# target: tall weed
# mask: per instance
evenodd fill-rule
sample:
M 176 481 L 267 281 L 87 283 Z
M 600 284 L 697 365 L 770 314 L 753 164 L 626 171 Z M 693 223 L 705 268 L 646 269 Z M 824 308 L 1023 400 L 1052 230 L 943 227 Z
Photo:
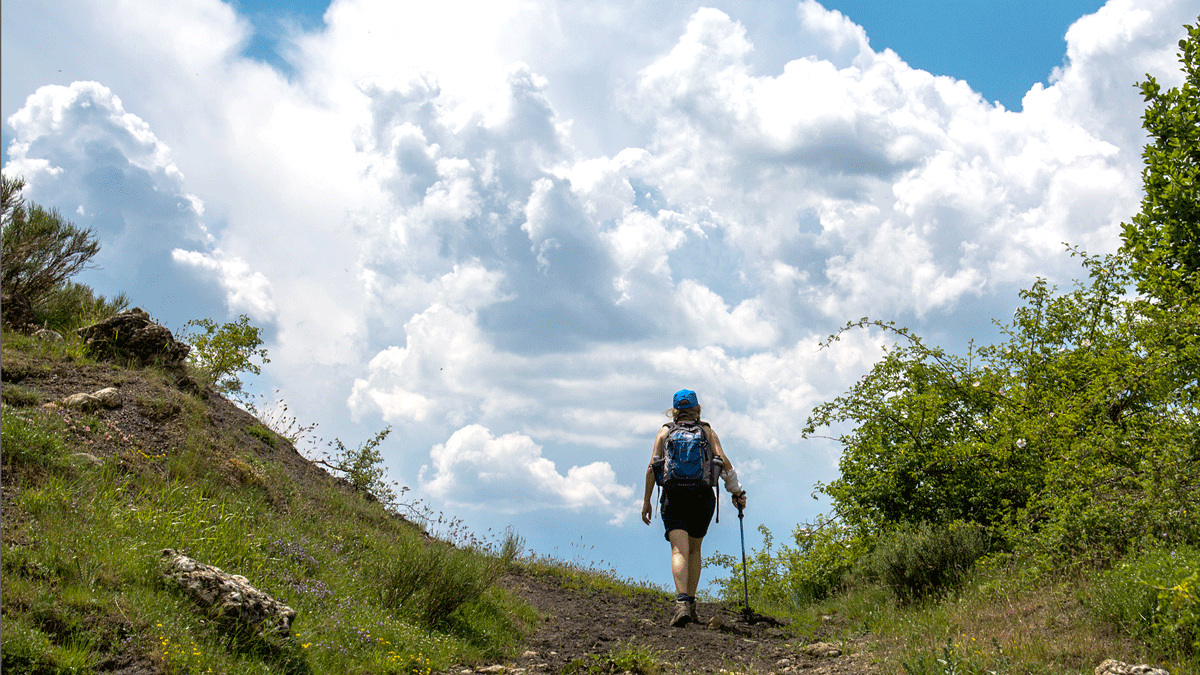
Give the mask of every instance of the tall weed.
M 1166 653 L 1179 652 L 1200 655 L 1200 603 L 1197 596 L 1197 579 L 1200 574 L 1200 549 L 1184 545 L 1153 548 L 1130 557 L 1110 570 L 1095 573 L 1087 595 L 1087 603 L 1098 616 L 1131 635 Z

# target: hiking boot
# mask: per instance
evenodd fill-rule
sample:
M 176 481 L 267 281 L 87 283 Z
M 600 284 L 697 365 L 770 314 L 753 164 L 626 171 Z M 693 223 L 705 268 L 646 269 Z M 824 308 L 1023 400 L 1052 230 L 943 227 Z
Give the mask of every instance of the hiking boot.
M 677 600 L 675 604 L 675 611 L 671 622 L 671 626 L 676 627 L 684 627 L 693 620 L 692 609 L 692 603 L 685 600 Z
M 689 601 L 689 613 L 691 622 L 700 623 L 700 619 L 697 612 L 697 602 L 693 599 Z

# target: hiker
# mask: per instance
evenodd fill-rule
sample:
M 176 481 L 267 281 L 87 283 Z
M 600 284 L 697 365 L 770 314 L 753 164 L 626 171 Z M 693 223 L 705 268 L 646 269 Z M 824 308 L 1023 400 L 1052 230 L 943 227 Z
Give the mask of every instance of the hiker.
M 674 421 L 662 427 L 655 438 L 650 466 L 647 468 L 642 518 L 648 526 L 652 519 L 652 491 L 656 484 L 661 486 L 660 510 L 665 528 L 665 537 L 671 544 L 672 570 L 677 594 L 671 626 L 684 627 L 690 622 L 698 622 L 695 597 L 698 588 L 701 565 L 701 545 L 716 507 L 715 487 L 719 476 L 732 496 L 733 504 L 740 510 L 746 506 L 746 494 L 739 482 L 733 466 L 724 451 L 717 435 L 706 422 L 700 420 L 701 409 L 695 391 L 685 389 L 675 392 L 672 409 L 665 412 Z

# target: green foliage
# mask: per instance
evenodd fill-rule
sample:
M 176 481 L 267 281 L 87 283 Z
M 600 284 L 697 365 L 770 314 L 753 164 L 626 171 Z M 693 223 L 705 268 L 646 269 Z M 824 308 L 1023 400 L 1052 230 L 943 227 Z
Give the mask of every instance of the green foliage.
M 373 437 L 356 448 L 348 449 L 340 439 L 335 439 L 329 446 L 335 448 L 333 454 L 315 462 L 337 472 L 347 479 L 353 487 L 373 496 L 384 504 L 393 505 L 397 496 L 392 484 L 384 480 L 386 473 L 382 455 L 378 447 L 392 431 L 390 426 L 380 431 Z
M 926 523 L 906 527 L 881 537 L 872 552 L 862 560 L 861 571 L 866 577 L 877 579 L 893 592 L 900 601 L 907 603 L 925 599 L 959 587 L 976 561 L 990 551 L 991 539 L 982 526 L 972 522 L 955 521 L 951 523 L 934 525 Z
M 972 521 L 1000 529 L 1009 538 L 1063 560 L 1091 556 L 1102 560 L 1121 553 L 1148 532 L 1163 533 L 1177 541 L 1200 541 L 1200 517 L 1181 506 L 1195 502 L 1200 485 L 1200 416 L 1196 364 L 1200 362 L 1200 305 L 1191 302 L 1171 306 L 1125 295 L 1131 279 L 1126 256 L 1089 257 L 1079 253 L 1090 280 L 1061 295 L 1040 280 L 1027 290 L 1011 324 L 1000 324 L 1003 342 L 986 347 L 971 346 L 965 359 L 929 346 L 905 329 L 864 319 L 845 328 L 871 326 L 894 332 L 905 342 L 892 350 L 848 393 L 815 409 L 805 432 L 850 422 L 852 429 L 838 437 L 844 447 L 840 478 L 820 488 L 834 498 L 838 514 L 852 527 L 880 533 L 896 525 Z
M 1149 534 L 1179 543 L 1200 543 L 1200 515 L 1194 507 L 1200 490 L 1200 309 L 1195 295 L 1200 267 L 1200 28 L 1188 27 L 1188 38 L 1179 43 L 1186 84 L 1164 93 L 1152 77 L 1141 86 L 1149 104 L 1144 121 L 1152 140 L 1145 150 L 1143 210 L 1126 229 L 1122 253 L 1094 258 L 1075 250 L 1089 277 L 1064 294 L 1039 279 L 1026 291 L 1011 323 L 997 323 L 1003 339 L 995 345 L 977 347 L 973 342 L 962 357 L 930 346 L 905 328 L 864 318 L 841 329 L 876 328 L 893 333 L 899 342 L 847 393 L 814 409 L 804 432 L 810 436 L 823 428 L 849 428 L 836 439 L 843 445 L 840 478 L 819 488 L 833 498 L 838 516 L 855 530 L 875 534 L 922 523 L 978 522 L 1009 540 L 1060 562 L 1084 560 L 1103 564 L 1119 557 Z M 1129 297 L 1136 284 L 1148 297 Z
M 91 287 L 74 282 L 68 282 L 48 293 L 34 309 L 39 322 L 55 330 L 66 333 L 84 326 L 90 325 L 112 316 L 126 308 L 129 303 L 128 297 L 122 292 L 110 299 L 102 295 L 97 295 Z
M 792 535 L 793 545 L 784 544 L 775 549 L 772 532 L 762 524 L 757 529 L 763 537 L 763 548 L 756 550 L 752 549 L 747 556 L 744 579 L 741 559 L 727 554 L 716 554 L 706 559 L 706 564 L 722 567 L 729 571 L 730 576 L 714 579 L 719 594 L 724 600 L 741 602 L 746 593 L 750 594 L 752 607 L 761 604 L 788 609 L 799 607 L 827 597 L 838 589 L 856 560 L 867 551 L 868 542 L 832 520 L 820 519 L 814 524 L 797 526 Z
M 269 363 L 266 349 L 262 347 L 261 329 L 250 324 L 248 315 L 240 315 L 237 321 L 218 326 L 214 320 L 209 318 L 187 321 L 177 338 L 193 347 L 189 359 L 198 371 L 201 380 L 216 387 L 221 392 L 239 399 L 245 397 L 243 383 L 238 375 L 245 372 L 260 374 L 260 367 L 252 361 L 257 358 L 264 364 Z
M 29 302 L 38 324 L 62 332 L 68 332 L 112 315 L 129 305 L 124 292 L 111 299 L 98 295 L 89 286 L 69 280 L 75 275 L 91 266 L 91 261 L 101 249 L 93 230 L 80 228 L 66 220 L 54 209 L 46 209 L 35 204 L 27 206 L 19 195 L 24 185 L 23 179 L 4 176 L 2 180 L 3 224 L 2 247 L 0 253 L 0 289 L 5 295 L 22 296 Z
M 1181 63 L 1185 78 L 1181 86 L 1164 91 L 1152 75 L 1139 85 L 1147 105 L 1142 125 L 1151 138 L 1143 152 L 1143 180 L 1145 192 L 1141 212 L 1123 227 L 1124 249 L 1132 255 L 1141 290 L 1169 302 L 1177 293 L 1192 295 L 1200 288 L 1200 24 L 1186 27 L 1189 36 L 1179 42 Z
M 20 193 L 24 186 L 24 179 L 2 176 L 0 180 L 0 223 L 2 227 L 2 247 L 0 251 L 0 290 L 7 295 L 22 295 L 35 307 L 50 293 L 64 286 L 69 279 L 87 267 L 100 248 L 93 230 L 79 228 L 65 219 L 55 209 L 47 209 L 35 204 L 25 205 Z
M 1087 602 L 1096 614 L 1133 636 L 1150 642 L 1165 652 L 1180 651 L 1185 653 L 1200 654 L 1200 603 L 1197 598 L 1197 580 L 1200 575 L 1200 549 L 1190 546 L 1150 548 L 1125 560 L 1110 570 L 1096 573 L 1087 595 Z
M 993 393 L 1003 388 L 1000 370 L 972 367 L 971 361 L 928 346 L 906 330 L 879 323 L 909 342 L 885 351 L 884 358 L 846 394 L 814 408 L 804 433 L 812 436 L 817 428 L 850 422 L 855 427 L 838 438 L 843 447 L 840 479 L 819 488 L 834 498 L 840 516 L 849 526 L 876 533 L 891 524 L 967 520 L 989 523 L 1001 520 L 1012 506 L 1022 504 L 1038 485 L 1041 469 L 1033 454 L 1018 446 L 1002 426 L 980 423 L 996 413 L 1000 402 Z M 846 327 L 872 325 L 865 319 Z

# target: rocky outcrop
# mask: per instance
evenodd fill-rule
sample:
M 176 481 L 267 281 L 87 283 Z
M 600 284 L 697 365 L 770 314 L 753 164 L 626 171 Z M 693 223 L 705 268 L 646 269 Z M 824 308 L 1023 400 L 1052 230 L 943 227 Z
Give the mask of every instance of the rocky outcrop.
M 1094 671 L 1095 675 L 1170 675 L 1167 670 L 1153 667 L 1149 665 L 1143 664 L 1134 665 L 1121 662 L 1114 659 L 1107 659 L 1100 664 Z
M 95 358 L 118 361 L 131 361 L 142 366 L 155 364 L 182 371 L 184 362 L 190 352 L 190 346 L 176 340 L 167 328 L 152 321 L 149 314 L 140 308 L 132 308 L 89 326 L 77 330 L 78 335 L 85 340 L 87 353 Z
M 245 577 L 227 573 L 218 568 L 198 562 L 171 549 L 163 549 L 162 554 L 162 576 L 167 582 L 180 588 L 211 618 L 235 630 L 246 630 L 264 636 L 288 637 L 296 613 L 294 609 L 252 586 Z

